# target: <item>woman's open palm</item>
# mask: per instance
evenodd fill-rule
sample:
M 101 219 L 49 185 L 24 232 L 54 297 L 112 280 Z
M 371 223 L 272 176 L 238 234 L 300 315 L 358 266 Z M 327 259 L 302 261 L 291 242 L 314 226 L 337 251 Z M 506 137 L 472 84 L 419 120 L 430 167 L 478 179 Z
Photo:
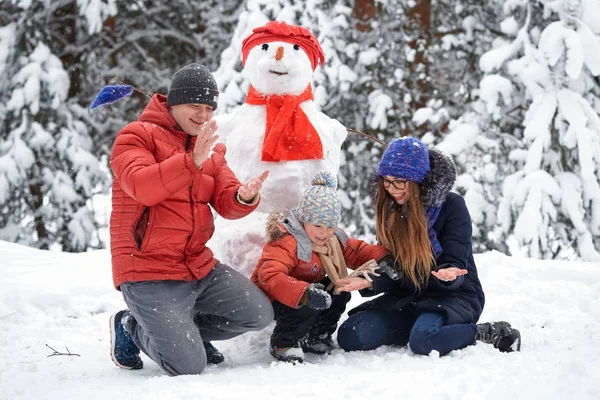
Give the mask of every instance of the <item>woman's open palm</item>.
M 442 281 L 453 281 L 459 276 L 467 274 L 468 272 L 467 270 L 454 267 L 449 267 L 447 268 L 443 268 L 437 271 L 432 271 L 431 274 L 437 278 Z

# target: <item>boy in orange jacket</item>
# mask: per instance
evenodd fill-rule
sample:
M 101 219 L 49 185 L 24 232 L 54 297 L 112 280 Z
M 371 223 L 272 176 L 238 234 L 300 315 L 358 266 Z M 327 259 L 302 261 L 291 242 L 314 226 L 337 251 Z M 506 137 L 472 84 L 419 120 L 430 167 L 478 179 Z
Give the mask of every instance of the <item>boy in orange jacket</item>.
M 352 274 L 362 274 L 366 277 L 378 267 L 384 267 L 385 260 L 378 265 L 374 260 L 380 260 L 389 254 L 382 246 L 368 244 L 358 239 L 350 238 L 337 226 L 340 218 L 341 203 L 336 193 L 337 182 L 330 173 L 321 170 L 313 179 L 311 187 L 306 190 L 296 208 L 283 213 L 275 213 L 270 216 L 267 227 L 268 242 L 263 249 L 262 255 L 250 279 L 267 294 L 272 301 L 276 324 L 270 342 L 269 353 L 279 360 L 292 363 L 303 362 L 305 352 L 320 354 L 328 353 L 333 347 L 332 336 L 351 296 L 348 292 L 336 293 L 335 284 L 337 280 L 348 276 L 347 267 L 356 271 Z

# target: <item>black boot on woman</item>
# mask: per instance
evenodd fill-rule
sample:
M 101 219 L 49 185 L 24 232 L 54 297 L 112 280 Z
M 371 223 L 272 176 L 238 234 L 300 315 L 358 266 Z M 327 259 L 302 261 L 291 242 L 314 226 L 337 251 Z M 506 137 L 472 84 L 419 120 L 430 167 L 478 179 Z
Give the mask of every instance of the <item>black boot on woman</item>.
M 491 344 L 501 352 L 507 352 L 520 351 L 521 345 L 521 336 L 520 331 L 514 328 L 508 322 L 501 321 L 496 322 L 477 324 L 477 329 L 476 340 L 485 343 Z

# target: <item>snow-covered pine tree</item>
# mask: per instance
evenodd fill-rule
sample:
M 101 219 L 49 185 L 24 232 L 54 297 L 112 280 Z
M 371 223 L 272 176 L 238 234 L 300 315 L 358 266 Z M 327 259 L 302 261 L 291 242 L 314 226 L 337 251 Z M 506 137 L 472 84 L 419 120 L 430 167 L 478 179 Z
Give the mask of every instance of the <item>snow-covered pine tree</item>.
M 481 92 L 490 114 L 503 115 L 516 106 L 511 99 L 518 98 L 532 99 L 521 125 L 525 128 L 514 135 L 521 141 L 508 156 L 510 175 L 503 179 L 502 196 L 498 205 L 496 237 L 501 241 L 514 238 L 520 251 L 529 256 L 539 258 L 576 257 L 590 261 L 600 261 L 600 254 L 596 249 L 600 247 L 600 146 L 599 87 L 596 78 L 600 73 L 600 44 L 597 34 L 600 30 L 600 21 L 589 18 L 600 12 L 597 2 L 574 0 L 566 0 L 548 3 L 533 1 L 526 2 L 507 1 L 504 8 L 510 12 L 520 9 L 528 14 L 514 40 L 502 42 L 481 59 L 482 68 L 488 73 L 481 82 Z M 544 18 L 553 15 L 559 19 L 539 25 L 541 18 L 533 12 L 543 10 Z
M 222 86 L 220 112 L 227 112 L 243 102 L 248 85 L 240 71 L 241 42 L 250 32 L 252 27 L 277 19 L 307 27 L 317 36 L 325 52 L 326 65 L 316 71 L 314 81 L 316 100 L 326 114 L 341 121 L 346 127 L 362 131 L 388 141 L 403 134 L 418 136 L 423 132 L 432 132 L 437 136 L 444 131 L 449 120 L 463 112 L 465 102 L 471 98 L 472 82 L 478 81 L 473 74 L 480 74 L 476 66 L 477 55 L 483 53 L 485 35 L 477 34 L 481 27 L 473 21 L 476 14 L 482 23 L 489 20 L 480 2 L 468 1 L 457 7 L 454 2 L 405 2 L 397 0 L 379 1 L 369 0 L 355 1 L 312 1 L 310 8 L 303 2 L 284 0 L 268 2 L 250 0 L 246 3 L 230 45 L 223 54 L 220 66 L 216 74 L 217 80 Z M 344 157 L 339 175 L 340 193 L 344 201 L 344 215 L 342 220 L 349 224 L 349 231 L 372 239 L 374 231 L 373 208 L 370 197 L 372 178 L 383 146 L 351 132 L 344 147 Z M 425 30 L 421 24 L 421 16 L 428 13 Z M 426 108 L 416 114 L 414 107 Z
M 3 80 L 0 107 L 0 121 L 3 125 L 0 158 L 7 162 L 0 166 L 0 175 L 4 176 L 3 193 L 9 194 L 0 202 L 6 211 L 0 224 L 3 238 L 44 247 L 56 242 L 68 250 L 85 250 L 91 243 L 82 245 L 82 241 L 71 245 L 72 240 L 63 238 L 69 229 L 83 231 L 69 220 L 82 220 L 83 208 L 57 211 L 62 205 L 50 203 L 49 184 L 42 181 L 43 188 L 32 193 L 29 186 L 18 183 L 38 174 L 27 172 L 23 165 L 52 171 L 46 176 L 51 176 L 65 187 L 69 176 L 76 188 L 82 187 L 82 173 L 77 165 L 83 161 L 71 147 L 76 146 L 92 152 L 105 165 L 115 134 L 128 122 L 137 117 L 147 101 L 147 96 L 137 93 L 126 101 L 89 112 L 88 106 L 95 95 L 105 84 L 120 81 L 132 84 L 147 92 L 165 92 L 172 74 L 184 65 L 193 62 L 200 62 L 214 69 L 237 17 L 236 13 L 242 0 L 192 2 L 181 0 L 160 3 L 152 1 L 119 2 L 114 0 L 84 1 L 63 0 L 49 1 L 34 0 L 27 2 L 4 2 L 0 10 L 0 25 L 2 29 L 2 48 L 0 66 L 6 77 L 19 76 L 22 81 Z M 18 108 L 16 99 L 7 107 L 13 92 L 31 93 L 19 86 L 34 80 L 21 68 L 35 61 L 28 58 L 38 43 L 50 53 L 48 61 L 39 61 L 41 69 L 52 67 L 55 75 L 40 74 L 40 111 L 36 114 L 26 106 Z M 61 146 L 47 146 L 62 159 L 48 167 L 51 157 L 34 149 L 26 139 L 21 147 L 13 144 L 24 140 L 24 134 L 14 132 L 17 126 L 32 136 L 34 122 L 40 124 L 52 139 Z M 106 173 L 93 174 L 93 188 L 108 192 L 110 181 Z M 24 208 L 37 206 L 36 217 L 30 216 L 34 211 L 16 211 L 19 204 Z M 83 201 L 88 193 L 87 189 L 69 198 Z M 70 162 L 64 161 L 66 151 L 77 158 Z M 93 246 L 104 245 L 95 240 Z M 13 155 L 18 150 L 22 158 Z M 43 155 L 49 160 L 37 160 Z M 16 159 L 13 164 L 8 162 L 11 158 Z M 107 210 L 100 210 L 100 214 L 106 214 Z
M 177 0 L 162 2 L 145 0 L 132 2 L 122 1 L 114 2 L 115 12 L 103 17 L 99 12 L 85 12 L 96 17 L 89 30 L 81 35 L 84 39 L 78 44 L 80 60 L 74 67 L 78 69 L 83 84 L 78 95 L 81 104 L 86 108 L 97 92 L 106 84 L 120 82 L 130 84 L 149 94 L 156 93 L 166 94 L 173 74 L 185 65 L 194 62 L 206 65 L 210 70 L 216 69 L 222 52 L 228 43 L 237 20 L 242 0 L 217 0 L 199 1 Z M 94 141 L 101 146 L 103 154 L 109 154 L 116 134 L 126 123 L 137 118 L 149 99 L 136 91 L 131 98 L 116 105 L 96 109 L 91 114 L 83 110 L 82 115 L 88 117 L 89 124 L 94 127 Z M 88 2 L 88 8 L 97 7 L 98 2 Z
M 355 3 L 355 7 L 360 3 L 362 8 L 354 12 L 353 29 L 345 30 L 344 42 L 350 43 L 340 59 L 355 76 L 348 88 L 334 87 L 329 90 L 331 95 L 339 98 L 328 112 L 344 121 L 352 121 L 355 126 L 386 141 L 404 135 L 421 137 L 427 144 L 435 144 L 447 133 L 449 120 L 463 114 L 473 96 L 474 86 L 481 74 L 477 66 L 478 57 L 488 48 L 491 41 L 489 24 L 494 20 L 493 4 L 470 1 L 456 2 L 427 0 L 411 2 L 391 0 L 383 2 L 365 1 Z M 363 137 L 349 136 L 346 156 L 348 161 L 341 173 L 351 177 L 346 187 L 351 206 L 344 219 L 357 222 L 358 234 L 373 234 L 373 208 L 369 196 L 372 191 L 372 178 L 383 147 L 372 143 L 364 143 Z
M 464 14 L 465 37 L 463 46 L 470 44 L 472 48 L 469 63 L 476 62 L 480 73 L 469 75 L 474 79 L 478 77 L 479 87 L 472 87 L 465 81 L 462 88 L 469 96 L 466 103 L 457 108 L 462 112 L 458 118 L 450 122 L 448 128 L 449 133 L 437 144 L 438 148 L 447 154 L 453 156 L 458 175 L 454 189 L 464 197 L 470 211 L 473 227 L 473 245 L 475 252 L 496 249 L 506 253 L 509 249 L 504 240 L 493 233 L 496 226 L 498 199 L 501 195 L 501 186 L 505 177 L 518 170 L 518 165 L 508 161 L 510 152 L 518 149 L 521 144 L 519 139 L 520 123 L 524 113 L 520 105 L 526 93 L 507 89 L 508 85 L 503 78 L 495 74 L 490 74 L 481 79 L 484 73 L 495 72 L 497 57 L 494 49 L 501 48 L 502 54 L 518 51 L 510 47 L 513 41 L 519 41 L 524 32 L 519 31 L 518 20 L 524 21 L 526 17 L 517 10 L 509 9 L 502 10 L 502 4 L 496 2 L 472 4 L 469 13 Z M 502 113 L 496 106 L 500 98 L 506 107 Z
M 60 59 L 52 50 L 54 43 L 63 39 L 56 30 L 57 24 L 48 22 L 52 13 L 57 11 L 64 2 L 53 4 L 43 1 L 4 3 L 0 33 L 0 75 L 11 77 L 0 81 L 0 104 L 4 105 L 0 111 L 0 205 L 2 212 L 0 219 L 0 238 L 47 249 L 54 245 L 66 251 L 82 251 L 99 242 L 93 236 L 97 227 L 92 212 L 86 204 L 102 175 L 86 125 L 74 116 L 66 102 L 70 86 L 69 76 Z

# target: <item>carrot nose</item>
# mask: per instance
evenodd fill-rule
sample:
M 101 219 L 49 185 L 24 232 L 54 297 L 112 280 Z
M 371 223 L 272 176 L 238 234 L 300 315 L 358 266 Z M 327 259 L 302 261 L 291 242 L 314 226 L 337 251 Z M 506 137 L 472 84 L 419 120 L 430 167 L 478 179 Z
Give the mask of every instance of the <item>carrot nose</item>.
M 283 58 L 284 53 L 284 49 L 281 45 L 280 47 L 278 47 L 275 57 L 276 60 L 279 60 Z

